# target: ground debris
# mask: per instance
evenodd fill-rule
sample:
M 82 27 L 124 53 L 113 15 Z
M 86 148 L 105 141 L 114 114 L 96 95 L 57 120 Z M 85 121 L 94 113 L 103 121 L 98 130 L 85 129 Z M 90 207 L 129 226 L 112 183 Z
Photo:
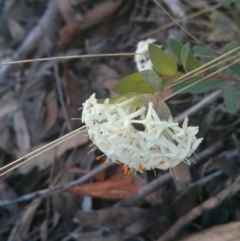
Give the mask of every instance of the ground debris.
M 12 241 L 18 240 L 107 241 L 198 240 L 213 240 L 226 241 L 231 238 L 239 239 L 240 202 L 239 197 L 239 161 L 240 155 L 238 114 L 232 115 L 227 113 L 222 104 L 221 91 L 209 94 L 179 95 L 171 99 L 168 103 L 174 116 L 181 122 L 187 113 L 190 117 L 191 125 L 200 127 L 199 136 L 204 136 L 204 140 L 193 159 L 196 164 L 177 168 L 171 177 L 171 173 L 158 170 L 124 175 L 121 166 L 110 162 L 89 140 L 86 129 L 79 133 L 75 130 L 82 127 L 81 114 L 82 103 L 94 92 L 99 100 L 117 96 L 112 87 L 122 78 L 136 71 L 133 54 L 140 39 L 153 38 L 167 51 L 167 41 L 171 36 L 183 42 L 201 45 L 214 50 L 215 56 L 220 56 L 219 49 L 229 41 L 237 40 L 239 36 L 240 9 L 238 1 L 192 1 L 108 0 L 43 0 L 21 0 L 17 1 L 0 1 L 0 93 L 0 174 L 2 174 L 2 167 L 17 159 L 73 131 L 77 132 L 64 142 L 58 143 L 47 151 L 35 156 L 12 172 L 0 177 L 0 239 Z M 3 64 L 9 61 L 30 60 L 48 57 L 56 58 L 48 61 L 44 59 L 16 64 Z M 93 55 L 87 58 L 60 59 L 72 55 Z M 158 97 L 163 99 L 173 93 L 169 89 L 162 92 Z M 118 53 L 120 56 L 99 56 L 97 55 Z M 24 162 L 33 155 L 20 160 L 17 164 Z M 127 52 L 131 55 L 120 55 Z

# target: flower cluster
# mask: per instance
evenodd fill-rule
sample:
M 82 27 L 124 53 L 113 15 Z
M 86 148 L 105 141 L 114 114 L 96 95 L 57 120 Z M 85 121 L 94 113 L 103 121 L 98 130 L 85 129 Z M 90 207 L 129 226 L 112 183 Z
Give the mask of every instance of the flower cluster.
M 151 42 L 152 43 L 156 42 L 156 39 L 150 38 L 149 39 L 143 40 L 138 42 L 137 47 L 135 53 L 136 54 L 134 58 L 138 71 L 149 70 L 147 69 L 152 70 L 153 68 L 153 66 L 148 56 L 148 46 Z
M 203 138 L 197 139 L 195 135 L 198 133 L 198 127 L 188 127 L 188 117 L 185 118 L 182 128 L 170 118 L 167 120 L 161 120 L 158 116 L 153 108 L 152 102 L 149 103 L 147 108 L 139 101 L 138 97 L 132 97 L 117 103 L 110 103 L 109 98 L 102 103 L 98 103 L 94 93 L 83 105 L 82 120 L 86 125 L 90 138 L 96 146 L 110 158 L 114 161 L 119 161 L 125 164 L 128 168 L 135 169 L 139 171 L 148 170 L 156 168 L 166 170 L 177 165 L 181 162 L 184 161 L 190 164 L 189 158 L 201 142 Z

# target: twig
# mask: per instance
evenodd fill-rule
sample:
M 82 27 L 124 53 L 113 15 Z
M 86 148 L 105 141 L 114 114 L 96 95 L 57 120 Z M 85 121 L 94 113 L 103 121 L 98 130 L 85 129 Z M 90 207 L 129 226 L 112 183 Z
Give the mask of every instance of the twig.
M 184 116 L 189 116 L 195 113 L 208 104 L 216 99 L 220 96 L 222 92 L 221 90 L 217 90 L 208 95 L 195 105 L 191 107 L 174 118 L 174 121 L 179 122 L 184 121 L 182 120 L 186 117 Z
M 55 61 L 69 60 L 85 58 L 89 58 L 112 57 L 132 57 L 136 55 L 146 55 L 144 54 L 126 53 L 106 53 L 102 54 L 92 54 L 82 55 L 64 56 L 57 56 L 53 57 L 41 58 L 25 60 L 11 61 L 1 62 L 0 65 L 9 65 L 22 64 L 36 62 Z
M 171 27 L 176 25 L 176 23 L 180 23 L 197 17 L 211 11 L 213 11 L 222 6 L 222 4 L 220 3 L 217 4 L 207 9 L 201 9 L 201 10 L 190 14 L 183 18 L 179 18 L 174 21 L 169 22 L 162 26 L 153 30 L 149 31 L 146 33 L 139 36 L 140 39 L 143 39 L 148 37 L 159 32 L 167 29 Z M 237 0 L 232 0 L 234 1 L 229 1 L 232 2 Z
M 223 201 L 227 198 L 234 195 L 236 193 L 240 190 L 240 178 L 238 178 L 231 186 L 227 188 L 222 191 L 217 195 L 214 197 L 212 197 L 207 200 L 200 205 L 194 208 L 189 212 L 178 220 L 164 235 L 160 237 L 157 241 L 169 241 L 174 238 L 183 227 L 188 224 L 196 218 L 203 214 L 206 211 L 215 208 Z
M 27 194 L 19 197 L 19 198 L 12 200 L 7 200 L 1 201 L 0 199 L 0 207 L 6 206 L 8 205 L 12 205 L 20 202 L 29 201 L 33 199 L 38 197 L 45 198 L 51 195 L 55 194 L 59 192 L 65 191 L 73 187 L 84 183 L 87 181 L 96 174 L 115 164 L 116 163 L 112 162 L 107 165 L 108 166 L 100 165 L 98 166 L 92 170 L 88 173 L 76 180 L 66 183 L 58 185 L 52 187 Z
M 153 181 L 143 187 L 139 190 L 137 194 L 134 195 L 127 199 L 120 201 L 116 204 L 114 205 L 117 207 L 122 207 L 131 206 L 133 205 L 147 195 L 151 193 L 161 186 L 170 181 L 171 179 L 171 175 L 169 172 L 159 177 Z
M 182 26 L 181 25 L 178 21 L 176 21 L 166 9 L 156 0 L 152 0 L 167 16 L 180 28 L 188 35 L 194 40 L 197 42 L 195 43 L 198 43 L 204 46 L 208 49 L 210 49 L 212 51 L 216 52 L 215 50 L 211 49 L 208 45 L 204 44 L 204 43 L 194 36 L 186 29 Z
M 53 66 L 54 70 L 54 74 L 56 79 L 57 85 L 57 89 L 59 100 L 62 110 L 64 118 L 66 122 L 68 131 L 70 132 L 72 129 L 67 113 L 66 107 L 64 102 L 62 89 L 61 86 L 60 76 L 59 75 L 57 62 L 56 64 L 55 62 Z
M 223 172 L 221 171 L 217 171 L 213 173 L 194 182 L 190 183 L 189 183 L 188 187 L 189 189 L 197 186 L 202 186 L 204 185 L 214 178 L 215 178 L 223 174 Z
M 166 173 L 153 181 L 147 184 L 138 191 L 138 193 L 124 200 L 119 201 L 115 206 L 120 207 L 132 206 L 137 202 L 143 198 L 147 195 L 153 192 L 158 188 L 170 181 L 171 179 L 172 178 L 170 173 Z M 198 155 L 199 159 L 202 160 L 206 159 L 207 158 L 215 153 L 220 149 L 222 148 L 223 144 L 223 140 L 219 140 L 219 141 L 215 143 L 211 146 L 200 153 Z M 199 160 L 196 157 L 191 158 L 195 161 Z

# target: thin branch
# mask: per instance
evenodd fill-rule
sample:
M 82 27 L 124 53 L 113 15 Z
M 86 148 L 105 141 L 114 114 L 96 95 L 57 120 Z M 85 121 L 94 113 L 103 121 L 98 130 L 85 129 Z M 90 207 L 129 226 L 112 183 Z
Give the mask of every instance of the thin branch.
M 127 199 L 119 201 L 117 204 L 114 205 L 117 207 L 122 207 L 131 206 L 135 204 L 137 202 L 142 199 L 146 196 L 165 184 L 170 181 L 172 177 L 171 176 L 170 172 L 167 173 L 157 178 L 153 181 L 143 187 L 139 190 L 137 194 L 134 195 Z
M 137 202 L 141 200 L 146 196 L 162 186 L 168 182 L 171 181 L 172 176 L 171 176 L 170 172 L 167 173 L 159 177 L 151 182 L 147 184 L 138 191 L 138 193 L 124 200 L 119 201 L 115 206 L 120 207 L 134 206 Z M 200 153 L 198 154 L 199 160 L 195 157 L 191 158 L 195 161 L 199 162 L 211 156 L 221 149 L 223 145 L 223 140 L 219 140 L 219 141 L 215 143 L 211 146 Z
M 161 5 L 163 4 L 160 4 L 157 0 L 153 0 L 153 1 L 169 18 L 180 28 L 188 35 L 194 40 L 198 43 L 206 47 L 206 48 L 211 50 L 212 51 L 216 52 L 216 51 L 212 49 L 208 46 L 202 42 L 194 36 L 187 30 L 177 21 L 173 18 L 169 12 Z
M 150 31 L 144 34 L 140 35 L 139 39 L 143 39 L 159 32 L 176 25 L 178 23 L 180 23 L 197 17 L 208 12 L 213 11 L 221 7 L 223 5 L 220 3 L 217 4 L 207 9 L 202 9 L 196 12 L 192 13 L 187 16 L 182 18 L 174 19 L 176 21 L 172 21 L 156 29 Z M 234 2 L 238 0 L 233 0 L 230 2 Z
M 185 117 L 185 116 L 189 116 L 195 113 L 210 103 L 216 99 L 221 95 L 222 91 L 223 90 L 217 90 L 213 92 L 206 96 L 200 101 L 196 104 L 183 112 L 174 118 L 174 121 L 179 122 L 183 121 Z
M 209 78 L 210 77 L 211 77 L 220 72 L 223 71 L 223 70 L 228 68 L 234 64 L 240 61 L 240 58 L 237 59 L 231 63 L 220 69 L 208 75 L 203 78 L 201 78 L 201 79 L 194 82 L 195 83 L 190 84 L 187 86 L 181 89 L 170 95 L 166 98 L 163 100 L 166 100 L 176 95 L 189 88 L 199 83 L 204 80 Z
M 0 168 L 0 177 L 12 170 L 29 161 L 45 152 L 58 145 L 70 139 L 74 136 L 78 135 L 86 127 L 84 126 L 82 127 L 77 129 L 69 133 L 58 139 L 47 144 L 42 147 L 37 149 L 38 150 L 33 151 L 26 155 Z M 23 159 L 28 158 L 25 160 Z
M 54 60 L 58 61 L 67 60 L 77 59 L 86 58 L 103 57 L 121 57 L 123 56 L 128 57 L 132 57 L 136 55 L 135 53 L 107 53 L 105 54 L 94 54 L 82 55 L 64 56 L 51 57 L 45 58 L 41 58 L 26 60 L 12 61 L 4 62 L 0 63 L 0 67 L 2 65 L 7 65 L 20 64 L 36 62 L 52 61 Z M 146 55 L 144 54 L 137 54 L 140 55 Z
M 38 197 L 45 198 L 49 196 L 60 192 L 65 191 L 73 187 L 83 184 L 96 174 L 115 164 L 116 163 L 112 162 L 107 165 L 108 166 L 100 165 L 98 166 L 92 170 L 88 173 L 76 180 L 66 183 L 58 185 L 45 189 L 44 189 L 27 194 L 19 197 L 19 198 L 12 200 L 0 200 L 0 207 L 11 205 L 22 202 L 29 201 Z
M 176 237 L 180 230 L 185 226 L 201 215 L 206 211 L 215 208 L 223 201 L 227 198 L 232 196 L 239 191 L 240 191 L 240 178 L 237 178 L 235 182 L 229 187 L 220 192 L 219 194 L 215 196 L 210 198 L 204 202 L 200 205 L 194 208 L 189 212 L 178 220 L 164 235 L 160 237 L 157 241 L 169 241 Z
M 61 82 L 59 74 L 58 66 L 56 62 L 53 67 L 54 69 L 54 74 L 56 79 L 57 87 L 57 91 L 59 99 L 60 104 L 62 109 L 63 115 L 66 122 L 68 131 L 72 131 L 72 127 L 70 122 L 68 116 L 65 103 L 64 101 L 62 88 L 61 87 Z

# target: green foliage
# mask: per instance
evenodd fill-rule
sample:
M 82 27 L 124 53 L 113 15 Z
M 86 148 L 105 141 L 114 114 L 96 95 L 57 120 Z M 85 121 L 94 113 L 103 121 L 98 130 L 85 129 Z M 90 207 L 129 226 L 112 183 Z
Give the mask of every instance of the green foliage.
M 149 44 L 148 50 L 149 54 L 149 57 L 153 65 L 157 72 L 158 72 L 161 74 L 168 76 L 175 75 L 177 72 L 177 65 L 162 49 L 157 46 L 153 44 Z
M 199 62 L 195 56 L 190 52 L 190 46 L 188 43 L 184 45 L 180 42 L 174 39 L 169 39 L 168 42 L 168 44 L 174 54 L 182 64 L 186 72 L 186 69 L 192 70 L 196 69 L 201 66 L 200 65 Z
M 190 48 L 190 47 L 189 43 L 186 43 L 181 50 L 181 61 L 184 68 L 185 72 L 187 72 L 187 62 L 189 54 Z
M 238 111 L 239 109 L 240 111 L 240 85 L 238 84 L 239 85 L 234 85 L 235 91 L 237 98 Z
M 234 114 L 237 112 L 238 108 L 238 100 L 236 92 L 234 86 L 229 82 L 225 82 L 222 87 L 223 91 L 225 106 L 229 113 Z
M 222 88 L 222 84 L 225 82 L 221 80 L 211 79 L 206 79 L 196 84 L 192 85 L 195 81 L 196 83 L 198 79 L 194 78 L 196 79 L 192 79 L 185 81 L 182 83 L 174 87 L 173 88 L 173 92 L 177 92 L 180 94 L 190 93 L 193 94 L 198 94 L 208 92 L 213 90 Z M 190 86 L 191 85 L 193 86 Z
M 213 52 L 206 48 L 202 46 L 197 45 L 193 47 L 194 52 L 199 58 L 200 56 L 200 62 L 201 64 L 205 64 L 209 62 L 215 58 L 216 56 Z
M 238 47 L 239 45 L 240 44 L 236 41 L 232 41 L 234 42 L 231 42 L 225 45 L 222 50 L 223 53 L 226 53 Z M 228 57 L 233 56 L 237 53 L 235 52 L 229 55 L 228 56 Z
M 240 110 L 239 105 L 240 107 L 240 94 L 238 94 L 240 89 L 239 84 L 235 84 L 231 83 L 230 79 L 234 77 L 240 78 L 240 64 L 237 63 L 222 71 L 218 73 L 219 74 L 208 79 L 205 79 L 199 82 L 199 78 L 193 78 L 182 83 L 178 85 L 173 88 L 173 92 L 176 92 L 182 94 L 186 93 L 197 94 L 208 92 L 217 89 L 222 89 L 224 98 L 224 103 L 229 113 L 233 114 Z M 195 54 L 198 55 L 202 64 L 206 64 L 207 63 L 216 57 L 216 54 L 212 52 L 208 49 L 204 47 L 196 45 L 194 49 Z M 222 54 L 227 53 L 232 50 L 239 46 L 239 43 L 235 41 L 227 44 L 222 48 Z M 206 75 L 207 75 L 225 66 L 226 62 L 222 64 L 210 69 Z M 235 52 L 225 57 L 226 59 L 237 54 Z M 217 78 L 222 77 L 219 79 Z
M 162 91 L 163 89 L 163 83 L 160 77 L 155 71 L 149 70 L 143 70 L 145 71 L 141 71 L 140 73 L 145 82 L 152 88 L 157 91 Z
M 121 80 L 113 89 L 117 93 L 122 96 L 112 99 L 112 103 L 116 103 L 132 96 L 138 96 L 138 101 L 142 102 L 147 108 L 149 102 L 152 102 L 155 110 L 161 119 L 167 119 L 171 116 L 171 112 L 165 103 L 157 98 L 154 93 L 163 91 L 165 89 L 174 86 L 171 89 L 173 93 L 180 94 L 188 93 L 195 94 L 199 94 L 211 91 L 217 89 L 222 89 L 223 93 L 224 101 L 227 111 L 232 114 L 236 113 L 240 108 L 240 64 L 236 63 L 228 68 L 207 78 L 208 75 L 220 69 L 227 64 L 223 63 L 213 68 L 209 68 L 208 70 L 196 71 L 197 75 L 191 76 L 191 75 L 184 80 L 184 73 L 179 72 L 177 64 L 170 56 L 170 54 L 166 53 L 160 48 L 153 44 L 149 44 L 148 50 L 149 52 L 149 57 L 154 67 L 154 70 L 145 70 L 138 73 L 134 73 Z M 194 54 L 191 52 L 189 43 L 184 44 L 174 39 L 170 39 L 168 43 L 172 52 L 178 60 L 178 64 L 182 65 L 185 72 L 194 71 L 202 65 L 206 64 L 219 56 L 214 52 L 202 46 L 197 45 L 193 47 Z M 240 45 L 235 41 L 225 45 L 221 51 L 222 54 L 227 53 Z M 221 59 L 221 61 L 237 54 L 236 50 L 235 52 Z
M 134 73 L 124 78 L 120 81 L 113 87 L 113 91 L 114 91 L 118 94 L 123 95 L 125 94 L 134 92 L 139 93 L 154 93 L 154 89 L 149 86 L 149 84 L 147 84 L 140 73 Z

